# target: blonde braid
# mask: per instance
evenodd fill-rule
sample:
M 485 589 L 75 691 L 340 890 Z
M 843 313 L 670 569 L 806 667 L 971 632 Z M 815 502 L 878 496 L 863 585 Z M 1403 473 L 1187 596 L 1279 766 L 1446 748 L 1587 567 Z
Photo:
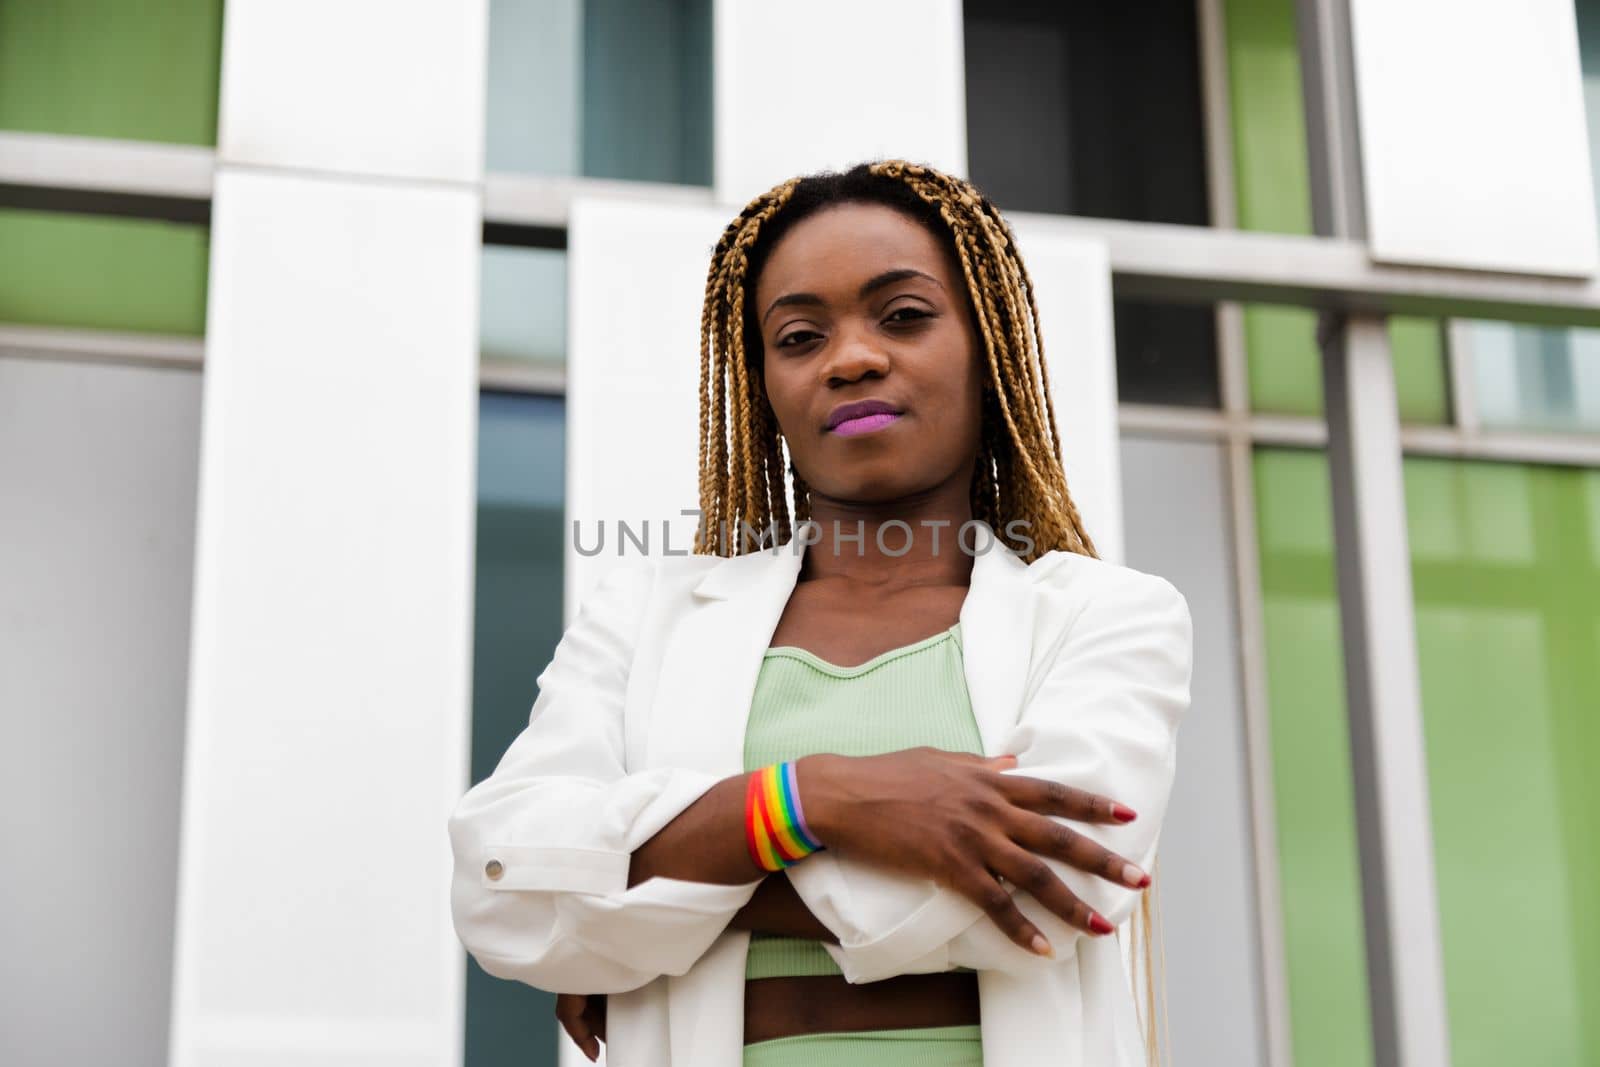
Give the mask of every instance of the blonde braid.
M 900 183 L 937 212 L 949 232 L 966 284 L 988 371 L 983 400 L 983 423 L 970 492 L 972 512 L 1010 543 L 1004 527 L 1012 520 L 1025 520 L 1035 545 L 1026 563 L 1053 549 L 1098 556 L 1068 489 L 1044 350 L 1035 290 L 1009 223 L 980 192 L 964 180 L 900 159 L 866 165 L 870 175 Z M 753 199 L 726 228 L 712 253 L 701 320 L 699 483 L 704 536 L 696 541 L 696 553 L 728 556 L 744 551 L 739 521 L 751 521 L 760 533 L 773 525 L 779 544 L 793 536 L 786 493 L 785 446 L 765 394 L 761 370 L 746 358 L 744 314 L 750 256 L 765 224 L 779 216 L 806 178 L 794 178 Z M 1155 1027 L 1151 919 L 1155 877 L 1131 925 L 1136 963 L 1142 961 L 1145 1006 L 1140 1013 L 1149 1063 L 1160 1063 Z M 795 523 L 810 519 L 809 488 L 797 472 L 792 477 Z

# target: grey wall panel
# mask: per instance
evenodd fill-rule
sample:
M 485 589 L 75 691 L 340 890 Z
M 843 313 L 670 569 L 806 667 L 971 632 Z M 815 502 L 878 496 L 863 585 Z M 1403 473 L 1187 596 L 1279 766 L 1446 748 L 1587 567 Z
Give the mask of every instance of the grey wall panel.
M 201 376 L 186 370 L 0 358 L 0 865 L 5 887 L 0 900 L 0 1048 L 7 1067 L 100 1064 L 155 1067 L 167 1058 L 197 474 Z
M 1188 599 L 1194 624 L 1195 650 L 1191 709 L 1180 731 L 1178 771 L 1160 847 L 1159 899 L 1165 930 L 1166 988 L 1174 1063 L 1260 1065 L 1266 1062 L 1251 839 L 1242 692 L 1239 682 L 1239 636 L 1232 577 L 1225 456 L 1221 445 L 1124 436 L 1121 443 L 1127 563 L 1170 579 Z

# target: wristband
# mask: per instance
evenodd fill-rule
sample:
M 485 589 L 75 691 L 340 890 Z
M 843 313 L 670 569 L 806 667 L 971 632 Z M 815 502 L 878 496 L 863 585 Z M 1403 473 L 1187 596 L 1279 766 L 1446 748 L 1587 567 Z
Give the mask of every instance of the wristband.
M 754 772 L 748 778 L 745 811 L 746 840 L 751 857 L 760 868 L 769 871 L 782 870 L 823 847 L 806 825 L 800 801 L 795 763 L 789 761 L 770 765 Z

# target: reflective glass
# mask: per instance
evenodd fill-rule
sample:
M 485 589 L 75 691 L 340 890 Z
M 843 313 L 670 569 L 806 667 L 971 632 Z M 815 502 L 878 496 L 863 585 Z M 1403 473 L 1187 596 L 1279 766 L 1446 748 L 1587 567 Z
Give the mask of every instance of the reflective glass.
M 198 336 L 204 335 L 209 243 L 208 227 L 152 220 L 0 208 L 0 317 L 0 322 Z
M 552 658 L 562 630 L 564 447 L 564 402 L 558 398 L 481 393 L 479 417 L 471 780 L 475 783 L 487 777 L 527 720 L 537 693 L 536 677 Z M 558 1038 L 553 995 L 490 976 L 468 957 L 465 1064 L 469 1067 L 556 1067 Z
M 711 0 L 491 0 L 486 159 L 488 170 L 710 185 L 712 159 Z
M 1295 0 L 1225 0 L 1225 10 L 1238 222 L 1241 229 L 1293 234 L 1313 233 Z M 1315 313 L 1299 308 L 1252 305 L 1245 307 L 1245 337 L 1252 408 L 1263 411 L 1315 415 L 1323 410 L 1320 356 L 1315 340 Z M 1389 324 L 1400 416 L 1407 423 L 1441 423 L 1449 418 L 1448 388 L 1440 327 L 1434 320 L 1396 317 Z
M 202 145 L 215 145 L 223 0 L 162 0 L 133 4 L 120 0 L 15 0 L 0 3 L 0 130 L 5 130 Z
M 1600 1002 L 1600 917 L 1591 904 L 1600 876 L 1600 786 L 1593 772 L 1600 753 L 1600 471 L 1415 457 L 1404 465 L 1437 882 L 1453 1064 L 1480 1067 L 1508 1063 L 1600 1063 L 1600 1037 L 1588 1007 Z M 1255 459 L 1279 843 L 1296 1067 L 1370 1062 L 1361 911 L 1326 464 L 1321 453 L 1264 448 Z
M 565 361 L 566 303 L 566 255 L 565 251 L 489 245 L 482 250 L 480 282 L 480 354 L 484 359 L 560 365 Z
M 968 142 L 972 180 L 1004 209 L 1198 225 L 1209 223 L 1195 6 L 1182 0 L 1136 5 L 1058 4 L 1027 0 L 966 4 L 964 15 Z M 1216 407 L 1219 401 L 1214 309 L 1118 300 L 1114 308 L 1120 398 L 1131 402 Z

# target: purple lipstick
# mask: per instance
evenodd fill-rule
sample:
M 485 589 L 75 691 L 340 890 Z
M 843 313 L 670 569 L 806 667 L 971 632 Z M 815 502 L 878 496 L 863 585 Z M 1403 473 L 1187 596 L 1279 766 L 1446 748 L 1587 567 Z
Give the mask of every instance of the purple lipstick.
M 853 436 L 874 432 L 891 424 L 901 416 L 902 410 L 889 402 L 876 399 L 869 399 L 839 405 L 829 415 L 825 429 L 843 436 Z

